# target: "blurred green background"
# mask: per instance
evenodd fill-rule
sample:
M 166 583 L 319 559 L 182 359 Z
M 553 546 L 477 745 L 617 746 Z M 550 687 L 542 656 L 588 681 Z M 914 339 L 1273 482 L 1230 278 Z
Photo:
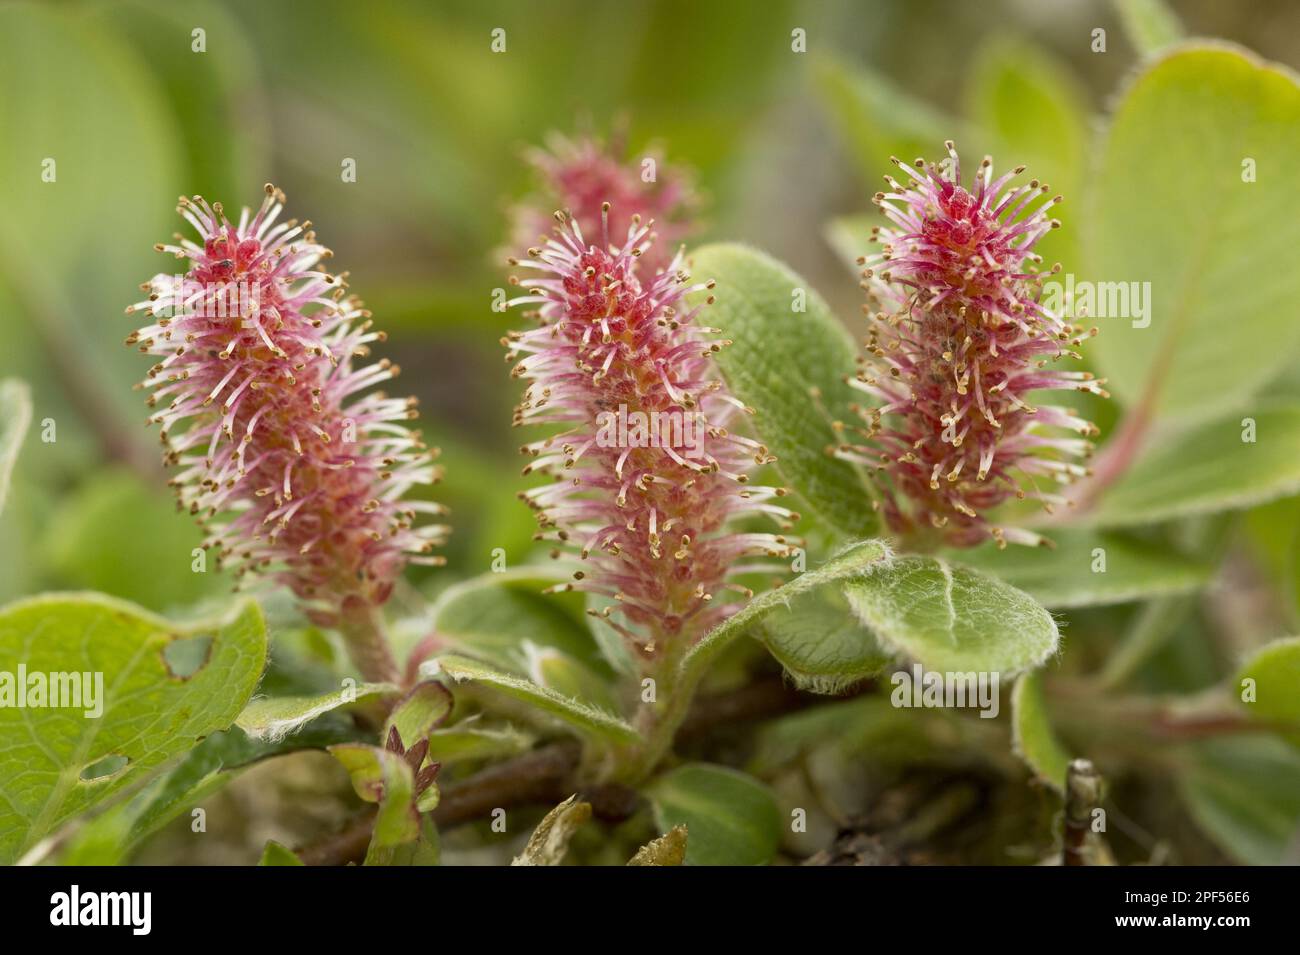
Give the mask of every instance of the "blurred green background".
M 450 505 L 455 531 L 442 581 L 486 571 L 497 546 L 519 563 L 529 551 L 532 517 L 513 497 L 521 482 L 509 414 L 519 390 L 506 373 L 498 340 L 520 317 L 491 310 L 493 290 L 504 285 L 505 208 L 532 183 L 520 152 L 553 129 L 606 131 L 625 122 L 633 158 L 649 143 L 696 170 L 708 205 L 701 237 L 749 241 L 790 262 L 848 318 L 858 313 L 859 291 L 825 237 L 829 220 L 866 211 L 884 165 L 880 143 L 962 137 L 962 126 L 943 117 L 972 115 L 972 89 L 1002 75 L 996 66 L 1017 51 L 1092 116 L 1138 62 L 1111 4 L 1078 0 L 841 2 L 438 3 L 132 2 L 2 3 L 0 19 L 0 378 L 16 374 L 33 384 L 36 411 L 0 530 L 0 600 L 46 588 L 99 589 L 161 610 L 187 606 L 228 586 L 217 574 L 191 574 L 190 551 L 200 536 L 170 503 L 140 394 L 131 390 L 149 362 L 122 345 L 139 282 L 173 264 L 151 248 L 185 225 L 173 212 L 177 195 L 198 193 L 234 208 L 259 201 L 266 180 L 287 191 L 290 216 L 310 219 L 390 338 L 382 353 L 404 366 L 396 388 L 420 396 L 427 439 L 443 448 L 447 477 L 435 495 Z M 1284 64 L 1298 61 L 1300 6 L 1282 1 L 1245 4 L 1172 3 L 1190 35 L 1228 37 Z M 1032 87 L 1025 121 L 1045 137 L 1042 149 L 1088 150 L 1089 129 L 1032 109 Z M 864 115 L 859 139 L 840 136 L 836 110 L 877 109 L 883 130 L 877 142 Z M 1091 30 L 1107 29 L 1107 52 L 1090 50 Z M 807 31 L 807 53 L 791 52 L 793 28 Z M 356 182 L 341 181 L 343 160 L 356 160 Z M 495 28 L 506 30 L 506 52 L 490 49 Z M 42 181 L 43 161 L 55 159 L 56 182 Z M 192 51 L 195 28 L 203 29 L 206 52 Z M 1053 254 L 1069 254 L 1068 233 Z

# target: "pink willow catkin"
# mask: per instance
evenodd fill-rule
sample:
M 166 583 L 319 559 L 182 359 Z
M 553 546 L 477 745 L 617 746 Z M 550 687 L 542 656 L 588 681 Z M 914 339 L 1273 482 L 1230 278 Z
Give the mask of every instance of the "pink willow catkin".
M 669 266 L 678 244 L 693 231 L 693 216 L 700 203 L 687 171 L 665 164 L 659 151 L 651 150 L 638 161 L 625 161 L 622 140 L 617 137 L 608 144 L 587 135 L 573 139 L 554 133 L 547 140 L 547 148 L 531 148 L 524 156 L 539 177 L 540 194 L 512 208 L 512 248 L 518 250 L 546 241 L 553 227 L 552 210 L 563 209 L 575 218 L 585 236 L 599 236 L 607 203 L 610 235 L 626 235 L 633 216 L 639 215 L 642 221 L 654 223 L 653 244 L 645 251 L 640 269 L 647 274 Z
M 798 515 L 771 501 L 787 493 L 781 488 L 749 486 L 749 472 L 772 459 L 764 445 L 728 430 L 736 414 L 747 410 L 716 377 L 712 356 L 727 343 L 712 338 L 719 331 L 695 323 L 705 303 L 688 305 L 687 295 L 714 287 L 712 282 L 691 284 L 680 252 L 665 270 L 643 278 L 639 267 L 650 242 L 650 224 L 633 215 L 622 243 L 612 244 L 606 207 L 595 243 L 587 240 L 579 223 L 562 212 L 553 238 L 510 264 L 533 271 L 536 277 L 510 279 L 526 291 L 508 304 L 533 306 L 540 327 L 504 338 L 515 375 L 529 382 L 514 423 L 558 427 L 560 431 L 521 449 L 535 459 L 524 472 L 554 474 L 555 481 L 520 495 L 536 510 L 543 538 L 561 541 L 584 562 L 563 589 L 581 590 L 616 600 L 620 621 L 606 608 L 600 614 L 647 661 L 680 652 L 736 609 L 723 599 L 726 590 L 750 597 L 751 591 L 729 579 L 741 573 L 786 569 L 770 562 L 747 562 L 753 556 L 784 557 L 793 551 L 781 534 L 735 531 L 728 525 L 741 516 L 763 512 L 788 526 Z M 699 442 L 688 442 L 671 427 L 655 431 L 653 441 L 619 439 L 601 423 L 622 407 L 628 414 L 699 415 Z
M 1085 333 L 1042 306 L 1041 257 L 1031 251 L 1036 242 L 1059 223 L 1047 214 L 1062 199 L 1059 195 L 1032 209 L 1031 203 L 1049 190 L 1037 180 L 1009 188 L 1023 165 L 993 180 L 991 158 L 983 159 L 968 191 L 961 184 L 961 168 L 955 146 L 949 141 L 950 171 L 916 160 L 913 168 L 895 158 L 891 160 L 911 178 L 907 187 L 886 175 L 890 190 L 873 197 L 893 226 L 873 229 L 872 240 L 882 243 L 882 252 L 863 258 L 863 286 L 878 305 L 860 371 L 850 383 L 880 403 L 863 411 L 865 444 L 839 447 L 837 456 L 872 467 L 882 492 L 884 514 L 891 529 L 904 534 L 933 526 L 948 544 L 968 546 L 989 539 L 1036 545 L 1044 539 L 1028 530 L 989 525 L 986 513 L 1010 497 L 1039 499 L 1049 511 L 1065 498 L 1036 486 L 1037 477 L 1063 485 L 1089 472 L 1070 458 L 1088 458 L 1097 428 L 1064 407 L 1030 404 L 1030 392 L 1066 389 L 1107 395 L 1091 373 L 1047 368 L 1049 363 L 1073 356 Z
M 414 485 L 436 482 L 435 455 L 405 423 L 417 415 L 414 398 L 391 398 L 380 392 L 355 395 L 399 373 L 389 360 L 357 367 L 353 360 L 367 356 L 370 342 L 383 340 L 360 301 L 346 293 L 345 275 L 332 276 L 319 265 L 332 254 L 317 242 L 308 222 L 276 222 L 284 203 L 283 193 L 268 184 L 264 201 L 255 215 L 245 207 L 236 226 L 225 219 L 221 204 L 181 197 L 177 211 L 198 231 L 200 243 L 176 235 L 177 243 L 155 246 L 189 263 L 185 275 L 160 274 L 142 286 L 150 298 L 126 309 L 147 314 L 152 321 L 126 340 L 160 359 L 140 387 L 153 389 L 147 404 L 163 408 L 148 420 L 161 425 L 166 464 L 179 470 L 172 482 L 180 503 L 210 533 L 205 543 L 239 575 L 262 571 L 292 589 L 313 621 L 332 627 L 358 606 L 373 608 L 385 602 L 406 561 L 437 564 L 442 558 L 427 556 L 446 532 L 442 524 L 415 526 L 417 515 L 443 513 L 433 502 L 400 500 Z

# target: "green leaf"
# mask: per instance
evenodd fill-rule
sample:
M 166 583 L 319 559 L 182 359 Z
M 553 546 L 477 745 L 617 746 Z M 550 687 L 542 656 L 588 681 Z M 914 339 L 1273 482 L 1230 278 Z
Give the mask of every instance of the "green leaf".
M 688 841 L 686 826 L 678 825 L 669 830 L 666 834 L 653 840 L 640 848 L 628 862 L 628 866 L 679 866 L 685 863 Z
M 1012 740 L 1014 752 L 1022 759 L 1038 778 L 1063 795 L 1070 755 L 1055 735 L 1047 714 L 1041 677 L 1037 672 L 1027 672 L 1018 677 L 1011 695 L 1012 715 Z
M 462 762 L 503 758 L 519 754 L 528 750 L 534 742 L 533 736 L 510 727 L 501 728 L 476 727 L 462 722 L 452 727 L 435 730 L 429 734 L 430 746 L 427 759 L 447 765 Z
M 1181 40 L 1185 34 L 1177 16 L 1163 0 L 1112 0 L 1112 5 L 1121 20 L 1125 35 L 1141 55 L 1148 56 Z
M 474 681 L 510 697 L 521 701 L 568 724 L 581 733 L 599 740 L 621 744 L 631 744 L 639 741 L 640 735 L 631 726 L 616 716 L 577 700 L 566 697 L 548 688 L 468 658 L 452 655 L 437 658 L 422 665 L 420 671 L 423 676 L 433 677 L 443 673 L 457 682 Z
M 689 763 L 681 766 L 655 780 L 647 790 L 659 831 L 665 834 L 680 826 L 687 831 L 686 865 L 765 865 L 775 856 L 781 838 L 782 820 L 776 799 L 768 788 L 753 777 L 726 767 L 702 763 Z
M 260 610 L 253 602 L 242 602 L 222 619 L 179 626 L 125 602 L 93 594 L 54 594 L 23 599 L 0 609 L 0 668 L 14 673 L 20 664 L 31 674 L 91 673 L 91 686 L 102 686 L 101 715 L 87 719 L 85 709 L 0 707 L 0 737 L 7 741 L 0 759 L 0 863 L 11 862 L 37 841 L 74 816 L 124 788 L 144 780 L 157 767 L 194 746 L 202 737 L 230 726 L 253 691 L 266 661 L 266 634 Z M 181 678 L 170 672 L 164 653 L 175 640 L 209 638 L 207 660 L 195 673 Z M 87 767 L 103 766 L 106 759 L 126 760 L 114 773 L 97 778 L 82 778 Z
M 1300 491 L 1300 405 L 1261 407 L 1223 417 L 1153 447 L 1103 493 L 1095 510 L 1083 514 L 1080 521 L 1096 526 L 1113 527 L 1153 523 L 1200 514 L 1242 509 Z M 1248 429 L 1247 417 L 1254 422 L 1254 442 L 1242 440 Z
M 915 97 L 880 74 L 835 60 L 823 60 L 818 63 L 817 82 L 823 97 L 842 135 L 847 141 L 864 180 L 875 188 L 883 175 L 897 169 L 888 161 L 892 154 L 908 162 L 919 156 L 931 156 L 946 140 L 963 136 L 961 124 L 932 105 Z
M 1197 423 L 1241 406 L 1293 361 L 1300 343 L 1300 324 L 1292 319 L 1300 275 L 1293 267 L 1293 250 L 1300 242 L 1300 217 L 1295 214 L 1294 186 L 1288 174 L 1300 149 L 1300 89 L 1291 73 L 1236 48 L 1194 45 L 1175 49 L 1149 65 L 1126 90 L 1115 112 L 1100 160 L 1094 227 L 1087 236 L 1090 281 L 1150 282 L 1149 327 L 1137 327 L 1127 318 L 1100 319 L 1101 333 L 1090 348 L 1118 399 L 1157 418 Z M 1257 181 L 1243 182 L 1243 161 L 1255 162 Z
M 357 742 L 373 736 L 337 711 L 318 718 L 296 733 L 281 740 L 254 740 L 236 726 L 208 736 L 174 767 L 148 784 L 141 792 L 109 812 L 120 812 L 130 825 L 122 841 L 119 850 L 125 852 L 182 813 L 190 811 L 249 767 L 265 759 L 304 749 L 322 749 L 339 742 Z M 91 822 L 92 827 L 100 823 L 100 817 Z
M 454 701 L 449 690 L 443 684 L 427 680 L 414 686 L 393 709 L 385 724 L 382 739 L 387 740 L 391 729 L 396 728 L 405 748 L 409 749 L 443 723 L 451 712 Z
M 300 729 L 325 714 L 343 707 L 356 705 L 399 693 L 398 687 L 389 683 L 364 683 L 327 694 L 307 696 L 264 697 L 252 700 L 236 718 L 236 724 L 252 739 L 278 741 Z
M 31 419 L 32 408 L 30 388 L 19 379 L 0 379 L 0 511 L 3 511 L 14 466 Z
M 1273 641 L 1254 653 L 1239 670 L 1236 680 L 1236 692 L 1256 718 L 1276 724 L 1295 742 L 1300 743 L 1300 637 L 1291 637 Z M 1253 680 L 1253 698 L 1246 699 L 1244 680 Z
M 1108 605 L 1152 597 L 1185 593 L 1205 586 L 1213 572 L 1213 566 L 1206 561 L 1181 554 L 1168 546 L 1159 546 L 1114 533 L 1100 533 L 1071 528 L 1047 531 L 1045 535 L 1055 543 L 1053 548 L 1008 547 L 1000 550 L 993 544 L 964 551 L 949 551 L 949 558 L 993 576 L 1025 592 L 1050 609 Z
M 268 840 L 258 864 L 260 866 L 304 866 L 303 862 L 294 852 L 275 840 Z
M 850 407 L 855 399 L 844 378 L 855 373 L 856 350 L 850 335 L 807 281 L 764 253 L 738 244 L 715 244 L 700 249 L 691 257 L 695 277 L 716 280 L 715 301 L 708 322 L 719 326 L 732 344 L 718 352 L 717 363 L 733 394 L 756 412 L 751 425 L 777 459 L 776 467 L 784 479 L 822 519 L 845 534 L 860 537 L 873 533 L 877 524 L 863 478 L 851 464 L 828 455 L 827 449 L 843 442 L 831 423 L 851 424 L 860 420 Z M 793 311 L 795 290 L 804 293 L 806 312 Z
M 593 640 L 585 621 L 568 612 L 562 598 L 541 591 L 561 579 L 547 569 L 527 567 L 500 573 L 488 573 L 449 587 L 439 597 L 432 610 L 433 630 L 452 648 L 492 663 L 499 668 L 521 675 L 528 673 L 528 660 L 525 643 L 555 648 L 603 675 L 609 673 L 609 668 Z
M 846 606 L 834 606 L 811 595 L 794 600 L 788 609 L 774 613 L 761 623 L 757 635 L 799 689 L 822 694 L 837 694 L 878 673 L 889 664 L 891 657 Z
M 1272 736 L 1244 737 L 1206 741 L 1196 748 L 1197 761 L 1179 778 L 1181 792 L 1198 824 L 1226 853 L 1240 863 L 1252 865 L 1277 865 L 1287 861 L 1288 851 L 1300 833 L 1300 751 Z
M 355 791 L 365 801 L 379 804 L 372 835 L 365 860 L 365 865 L 388 865 L 394 862 L 397 848 L 418 840 L 421 830 L 420 819 L 414 804 L 414 774 L 405 760 L 395 752 L 375 746 L 359 743 L 344 743 L 329 747 L 329 752 L 336 757 L 348 772 Z
M 791 600 L 825 585 L 851 579 L 867 572 L 872 565 L 890 558 L 889 549 L 882 540 L 866 540 L 847 545 L 831 557 L 822 567 L 802 573 L 781 587 L 758 595 L 738 611 L 699 640 L 683 658 L 680 669 L 696 681 L 710 662 L 732 642 L 779 607 L 788 606 Z
M 902 556 L 873 565 L 868 573 L 846 583 L 844 589 L 853 609 L 884 646 L 898 652 L 932 670 L 1016 672 L 1042 664 L 1056 649 L 1059 637 L 1055 619 L 1029 596 L 1011 586 L 966 567 L 928 556 Z
M 556 866 L 561 864 L 568 849 L 570 841 L 577 830 L 591 818 L 592 808 L 590 803 L 579 801 L 575 793 L 547 814 L 530 837 L 521 854 L 513 859 L 511 866 Z
M 608 711 L 616 711 L 618 707 L 614 692 L 609 682 L 576 660 L 557 650 L 526 643 L 524 647 L 528 661 L 528 673 L 534 683 L 551 689 L 564 696 L 582 701 Z

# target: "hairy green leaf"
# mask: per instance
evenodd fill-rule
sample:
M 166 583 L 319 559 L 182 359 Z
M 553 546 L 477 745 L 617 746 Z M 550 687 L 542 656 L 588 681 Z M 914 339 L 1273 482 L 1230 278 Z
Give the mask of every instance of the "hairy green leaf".
M 725 647 L 779 607 L 788 607 L 791 600 L 827 584 L 840 582 L 862 574 L 872 565 L 890 558 L 889 549 L 882 540 L 866 540 L 847 545 L 830 558 L 822 567 L 802 573 L 781 587 L 758 595 L 699 641 L 683 658 L 680 670 L 697 676 Z
M 547 568 L 522 568 L 499 573 L 488 573 L 454 585 L 440 595 L 432 610 L 434 631 L 453 649 L 489 661 L 499 668 L 521 675 L 528 673 L 528 659 L 525 644 L 555 648 L 603 675 L 609 673 L 609 668 L 593 640 L 585 621 L 568 612 L 562 599 L 541 592 L 561 579 Z
M 929 556 L 901 556 L 872 565 L 866 574 L 845 582 L 844 589 L 852 608 L 885 647 L 902 654 L 932 670 L 1016 672 L 1039 665 L 1056 650 L 1059 634 L 1053 617 L 1026 594 L 1005 583 L 971 569 Z
M 551 689 L 468 658 L 452 655 L 428 661 L 421 666 L 421 675 L 432 677 L 443 673 L 457 682 L 472 681 L 527 704 L 564 722 L 583 734 L 608 742 L 631 745 L 641 738 L 631 726 L 617 716 L 578 700 L 566 697 Z
M 278 741 L 300 729 L 325 714 L 343 707 L 356 705 L 396 694 L 399 688 L 390 683 L 363 683 L 356 686 L 348 686 L 336 692 L 309 696 L 263 697 L 252 700 L 237 717 L 236 724 L 252 739 Z
M 811 595 L 794 600 L 789 609 L 778 611 L 761 622 L 757 634 L 770 653 L 775 657 L 798 688 L 821 694 L 837 694 L 878 673 L 889 664 L 891 657 L 846 606 L 836 606 Z
M 856 423 L 859 417 L 849 408 L 855 399 L 844 379 L 854 374 L 856 351 L 852 339 L 807 281 L 761 251 L 736 244 L 716 244 L 700 249 L 691 257 L 696 278 L 716 280 L 716 301 L 707 322 L 718 326 L 732 343 L 718 354 L 717 363 L 733 394 L 756 412 L 751 425 L 776 458 L 779 474 L 823 520 L 846 535 L 860 537 L 872 533 L 877 525 L 868 492 L 855 466 L 827 455 L 827 449 L 842 443 L 833 422 Z

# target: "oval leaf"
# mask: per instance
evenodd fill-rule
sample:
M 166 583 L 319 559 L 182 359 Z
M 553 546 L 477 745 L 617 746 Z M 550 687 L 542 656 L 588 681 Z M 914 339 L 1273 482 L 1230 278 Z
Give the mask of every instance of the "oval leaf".
M 782 820 L 775 797 L 767 787 L 751 776 L 725 767 L 701 763 L 692 763 L 681 766 L 656 780 L 648 790 L 659 832 L 666 835 L 677 827 L 685 827 L 687 840 L 685 861 L 687 865 L 761 865 L 769 863 L 776 854 L 781 834 Z
M 782 666 L 799 689 L 822 694 L 837 694 L 878 673 L 890 662 L 891 657 L 849 610 L 803 599 L 794 602 L 788 610 L 777 612 L 765 620 L 759 630 L 759 638 Z
M 850 336 L 808 282 L 766 254 L 738 244 L 720 244 L 703 247 L 691 257 L 696 277 L 716 280 L 715 301 L 708 323 L 718 325 L 732 344 L 718 352 L 717 363 L 733 394 L 755 412 L 753 427 L 776 458 L 780 474 L 823 520 L 849 536 L 864 537 L 877 528 L 869 494 L 855 467 L 828 455 L 827 448 L 842 443 L 831 422 L 856 423 L 859 419 L 849 406 L 855 401 L 844 377 L 855 374 L 856 349 Z M 805 311 L 794 310 L 800 298 Z
M 902 556 L 872 565 L 866 574 L 847 582 L 843 588 L 852 608 L 883 644 L 932 670 L 1016 672 L 1042 664 L 1056 649 L 1060 635 L 1053 617 L 1025 593 L 971 569 L 929 556 Z

